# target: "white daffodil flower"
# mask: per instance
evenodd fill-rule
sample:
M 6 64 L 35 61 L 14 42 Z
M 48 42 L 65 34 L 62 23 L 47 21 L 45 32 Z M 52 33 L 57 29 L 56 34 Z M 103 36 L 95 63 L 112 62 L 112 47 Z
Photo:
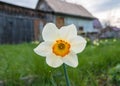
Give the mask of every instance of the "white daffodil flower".
M 55 24 L 51 23 L 49 23 L 45 25 L 43 29 L 42 35 L 44 42 L 40 43 L 34 50 L 36 54 L 46 57 L 46 61 L 48 65 L 55 68 L 60 66 L 64 63 L 68 65 L 73 67 L 77 67 L 78 63 L 78 59 L 76 54 L 82 52 L 84 49 L 86 45 L 86 40 L 82 37 L 77 35 L 77 30 L 74 24 L 68 25 L 69 26 L 64 26 L 59 29 L 57 28 Z

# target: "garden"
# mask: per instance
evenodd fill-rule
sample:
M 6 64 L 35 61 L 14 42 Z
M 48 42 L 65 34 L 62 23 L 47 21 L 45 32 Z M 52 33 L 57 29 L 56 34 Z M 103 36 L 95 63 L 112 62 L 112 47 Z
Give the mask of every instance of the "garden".
M 37 42 L 34 42 L 30 43 L 25 43 L 13 45 L 7 44 L 0 45 L 0 86 L 66 86 L 65 78 L 64 76 L 63 67 L 61 66 L 57 68 L 52 68 L 46 64 L 45 57 L 41 57 L 34 53 L 33 49 L 40 43 Z M 70 81 L 71 86 L 120 86 L 120 40 L 118 39 L 113 39 L 95 40 L 94 42 L 90 42 L 89 38 L 88 40 L 87 38 L 87 45 L 85 49 L 82 53 L 78 54 L 79 64 L 77 67 L 78 68 L 74 68 L 67 66 L 67 69 Z

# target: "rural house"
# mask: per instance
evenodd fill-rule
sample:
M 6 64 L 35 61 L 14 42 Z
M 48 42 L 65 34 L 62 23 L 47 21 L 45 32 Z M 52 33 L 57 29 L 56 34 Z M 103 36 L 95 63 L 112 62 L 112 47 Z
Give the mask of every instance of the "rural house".
M 108 38 L 120 38 L 120 28 L 111 26 L 106 26 L 105 28 L 101 29 L 99 36 L 99 38 L 103 39 Z
M 59 0 L 39 0 L 36 4 L 36 8 L 33 9 L 24 7 L 23 6 L 19 6 L 2 1 L 0 1 L 0 43 L 15 43 L 28 42 L 38 40 L 42 40 L 41 35 L 42 30 L 44 25 L 48 22 L 52 22 L 56 24 L 58 28 L 59 28 L 64 25 L 75 24 L 77 28 L 78 32 L 78 34 L 84 34 L 87 36 L 86 34 L 95 34 L 99 31 L 96 29 L 94 29 L 93 22 L 93 20 L 96 18 L 82 6 L 80 5 L 74 4 Z
M 39 0 L 39 1 L 36 7 L 37 10 L 41 10 L 46 12 L 46 11 L 50 13 L 51 14 L 46 15 L 47 18 L 47 22 L 54 22 L 59 28 L 64 25 L 75 24 L 77 27 L 78 28 L 78 32 L 85 32 L 83 33 L 90 32 L 97 32 L 96 28 L 95 30 L 93 26 L 93 20 L 96 18 L 82 6 L 80 5 L 74 4 L 59 0 Z

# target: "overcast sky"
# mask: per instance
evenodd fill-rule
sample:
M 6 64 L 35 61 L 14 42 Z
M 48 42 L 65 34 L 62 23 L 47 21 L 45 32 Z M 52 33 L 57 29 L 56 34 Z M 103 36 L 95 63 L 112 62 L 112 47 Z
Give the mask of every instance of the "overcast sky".
M 111 16 L 113 16 L 117 18 L 118 17 L 120 17 L 120 0 L 67 0 L 67 1 L 79 4 L 83 5 L 86 9 L 87 9 L 95 16 L 101 19 L 105 19 Z
M 115 17 L 116 19 L 120 18 L 120 0 L 65 0 L 65 1 L 73 3 L 79 4 L 86 8 L 87 10 L 93 14 L 93 16 L 94 16 L 100 19 L 101 20 L 111 17 Z M 38 1 L 39 0 L 0 0 L 1 1 L 2 1 L 15 4 L 28 7 L 33 8 L 35 8 L 36 4 Z

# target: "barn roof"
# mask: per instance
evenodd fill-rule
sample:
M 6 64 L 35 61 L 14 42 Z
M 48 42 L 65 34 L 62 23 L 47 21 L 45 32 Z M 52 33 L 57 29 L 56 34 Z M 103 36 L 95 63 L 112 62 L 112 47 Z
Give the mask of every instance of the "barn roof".
M 50 8 L 52 9 L 51 12 L 62 14 L 68 15 L 81 17 L 85 18 L 89 18 L 94 19 L 95 18 L 88 10 L 83 7 L 83 6 L 71 3 L 65 2 L 66 1 L 56 0 L 35 0 L 34 3 L 34 7 L 33 4 L 29 3 L 28 4 L 27 6 L 26 4 L 27 2 L 23 4 L 23 2 L 19 3 L 20 2 L 11 2 L 8 0 L 0 0 L 0 4 L 2 2 L 8 3 L 12 5 L 18 6 L 26 8 L 31 8 L 29 9 L 33 8 L 31 9 L 36 9 L 35 7 L 36 4 L 36 7 L 40 7 L 39 6 L 41 2 L 41 1 L 45 1 Z M 37 9 L 37 10 L 41 10 L 39 9 Z
M 70 15 L 83 17 L 90 18 L 95 18 L 88 10 L 83 7 L 83 6 L 71 3 L 69 3 L 64 1 L 58 0 L 45 0 L 45 1 L 49 6 L 52 10 L 53 12 L 58 13 L 66 14 Z M 39 7 L 40 4 L 39 3 L 41 3 L 41 0 L 39 0 L 38 5 L 37 7 Z

